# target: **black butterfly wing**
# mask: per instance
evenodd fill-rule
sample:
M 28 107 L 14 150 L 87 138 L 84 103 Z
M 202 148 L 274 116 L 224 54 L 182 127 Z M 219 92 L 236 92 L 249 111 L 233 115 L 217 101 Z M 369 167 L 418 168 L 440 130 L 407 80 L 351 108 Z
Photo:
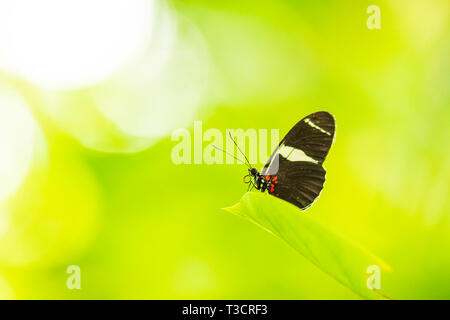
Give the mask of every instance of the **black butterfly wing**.
M 323 163 L 328 153 L 334 138 L 335 128 L 335 123 L 334 118 L 329 112 L 321 111 L 309 115 L 301 120 L 292 128 L 281 142 L 280 145 L 282 144 L 288 146 L 301 150 L 310 157 L 318 161 L 319 165 Z
M 322 165 L 328 153 L 334 138 L 335 128 L 335 124 L 334 117 L 327 112 L 322 111 L 311 114 L 299 121 L 288 133 L 275 150 L 267 163 L 263 168 L 262 173 L 272 183 L 268 188 L 269 193 L 281 198 L 303 209 L 305 209 L 313 203 L 315 199 L 319 196 L 324 184 L 326 172 Z

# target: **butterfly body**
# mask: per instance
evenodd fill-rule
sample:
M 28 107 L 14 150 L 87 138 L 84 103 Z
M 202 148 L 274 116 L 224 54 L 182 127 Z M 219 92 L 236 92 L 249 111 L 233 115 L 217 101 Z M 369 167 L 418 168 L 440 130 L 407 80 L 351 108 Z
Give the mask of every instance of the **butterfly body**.
M 328 153 L 334 138 L 335 128 L 335 124 L 334 117 L 329 113 L 324 111 L 320 111 L 311 114 L 301 120 L 290 130 L 277 147 L 260 173 L 256 168 L 249 168 L 249 172 L 244 178 L 244 182 L 249 183 L 249 187 L 254 188 L 263 192 L 267 190 L 269 194 L 285 200 L 295 205 L 304 210 L 310 206 L 317 198 L 320 194 L 324 184 L 326 172 L 322 165 Z M 245 181 L 246 176 L 251 178 Z
M 252 179 L 252 185 L 253 185 L 255 189 L 262 191 L 260 192 L 265 192 L 266 190 L 271 194 L 275 192 L 276 185 L 279 183 L 278 178 L 277 176 L 265 175 L 260 174 L 257 170 L 256 168 L 253 168 L 249 169 L 249 175 L 250 175 Z

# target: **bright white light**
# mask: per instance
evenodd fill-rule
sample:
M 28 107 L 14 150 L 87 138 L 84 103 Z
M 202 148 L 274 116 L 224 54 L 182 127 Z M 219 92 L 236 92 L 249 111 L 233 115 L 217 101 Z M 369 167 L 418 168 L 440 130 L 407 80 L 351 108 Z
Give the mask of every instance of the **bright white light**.
M 192 122 L 202 103 L 207 83 L 209 62 L 206 45 L 203 36 L 189 21 L 178 19 L 177 37 L 170 54 L 162 59 L 162 53 L 156 61 L 164 60 L 164 64 L 155 64 L 154 55 L 149 55 L 142 61 L 113 78 L 104 84 L 93 89 L 93 94 L 99 110 L 109 119 L 125 132 L 134 136 L 159 138 L 168 134 L 176 128 L 189 126 Z M 169 46 L 171 40 L 161 41 L 161 47 L 155 51 L 164 53 L 168 50 L 163 46 Z M 169 39 L 173 37 L 171 28 L 167 28 L 165 37 Z
M 0 64 L 2 68 L 20 75 L 32 82 L 47 88 L 56 89 L 69 89 L 92 85 L 102 81 L 145 49 L 151 36 L 153 9 L 153 0 L 64 0 L 42 0 L 38 1 L 18 0 L 2 0 L 0 4 Z
M 24 99 L 18 92 L 11 88 L 4 85 L 0 85 L 0 202 L 17 190 L 28 173 L 31 161 L 34 153 L 37 140 L 42 133 L 41 132 Z
M 152 39 L 146 51 L 104 82 L 92 88 L 74 91 L 61 91 L 41 90 L 43 105 L 48 113 L 59 126 L 86 147 L 106 152 L 136 152 L 147 148 L 177 128 L 190 126 L 202 104 L 207 83 L 209 62 L 207 49 L 203 36 L 192 23 L 175 15 L 167 6 L 156 6 Z
M 172 55 L 172 51 L 177 41 L 177 21 L 172 15 L 168 7 L 163 5 L 157 5 L 155 9 L 151 39 L 146 51 L 103 84 L 92 88 L 85 88 L 81 90 L 63 91 L 41 90 L 43 105 L 48 113 L 63 130 L 77 139 L 86 147 L 106 152 L 135 152 L 145 149 L 158 140 L 153 137 L 144 137 L 130 134 L 122 130 L 115 122 L 108 118 L 101 112 L 102 108 L 97 108 L 97 102 L 108 105 L 116 106 L 125 112 L 138 117 L 142 116 L 138 107 L 142 108 L 142 100 L 147 98 L 150 93 L 147 89 L 147 84 L 152 84 L 153 79 L 159 77 Z

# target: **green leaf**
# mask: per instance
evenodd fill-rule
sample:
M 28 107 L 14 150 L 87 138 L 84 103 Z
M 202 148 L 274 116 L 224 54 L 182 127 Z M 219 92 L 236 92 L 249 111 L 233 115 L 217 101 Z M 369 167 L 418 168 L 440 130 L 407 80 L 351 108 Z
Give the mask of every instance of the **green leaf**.
M 387 264 L 357 243 L 348 239 L 319 222 L 314 216 L 303 211 L 288 202 L 267 194 L 252 192 L 247 192 L 237 204 L 224 210 L 247 219 L 283 240 L 320 269 L 362 297 L 369 299 L 378 299 L 384 296 L 376 290 L 372 290 L 367 287 L 367 279 L 369 275 L 365 272 L 369 266 L 376 265 L 381 269 L 381 280 L 384 271 L 392 270 Z

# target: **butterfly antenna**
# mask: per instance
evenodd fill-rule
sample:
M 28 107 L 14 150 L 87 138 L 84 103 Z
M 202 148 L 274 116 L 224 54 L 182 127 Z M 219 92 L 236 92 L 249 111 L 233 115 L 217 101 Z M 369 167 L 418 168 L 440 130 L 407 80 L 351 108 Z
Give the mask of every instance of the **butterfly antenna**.
M 232 154 L 214 145 L 213 146 L 214 148 L 223 152 L 226 154 L 228 154 L 228 155 L 233 157 L 234 158 L 238 161 L 242 163 L 247 165 L 247 163 L 238 158 Z
M 234 139 L 231 134 L 231 132 L 227 132 L 229 133 L 230 140 L 231 139 L 236 146 L 237 148 L 244 157 L 246 161 L 248 166 L 251 168 L 252 168 L 249 161 L 246 156 L 244 152 L 240 149 L 238 145 Z

